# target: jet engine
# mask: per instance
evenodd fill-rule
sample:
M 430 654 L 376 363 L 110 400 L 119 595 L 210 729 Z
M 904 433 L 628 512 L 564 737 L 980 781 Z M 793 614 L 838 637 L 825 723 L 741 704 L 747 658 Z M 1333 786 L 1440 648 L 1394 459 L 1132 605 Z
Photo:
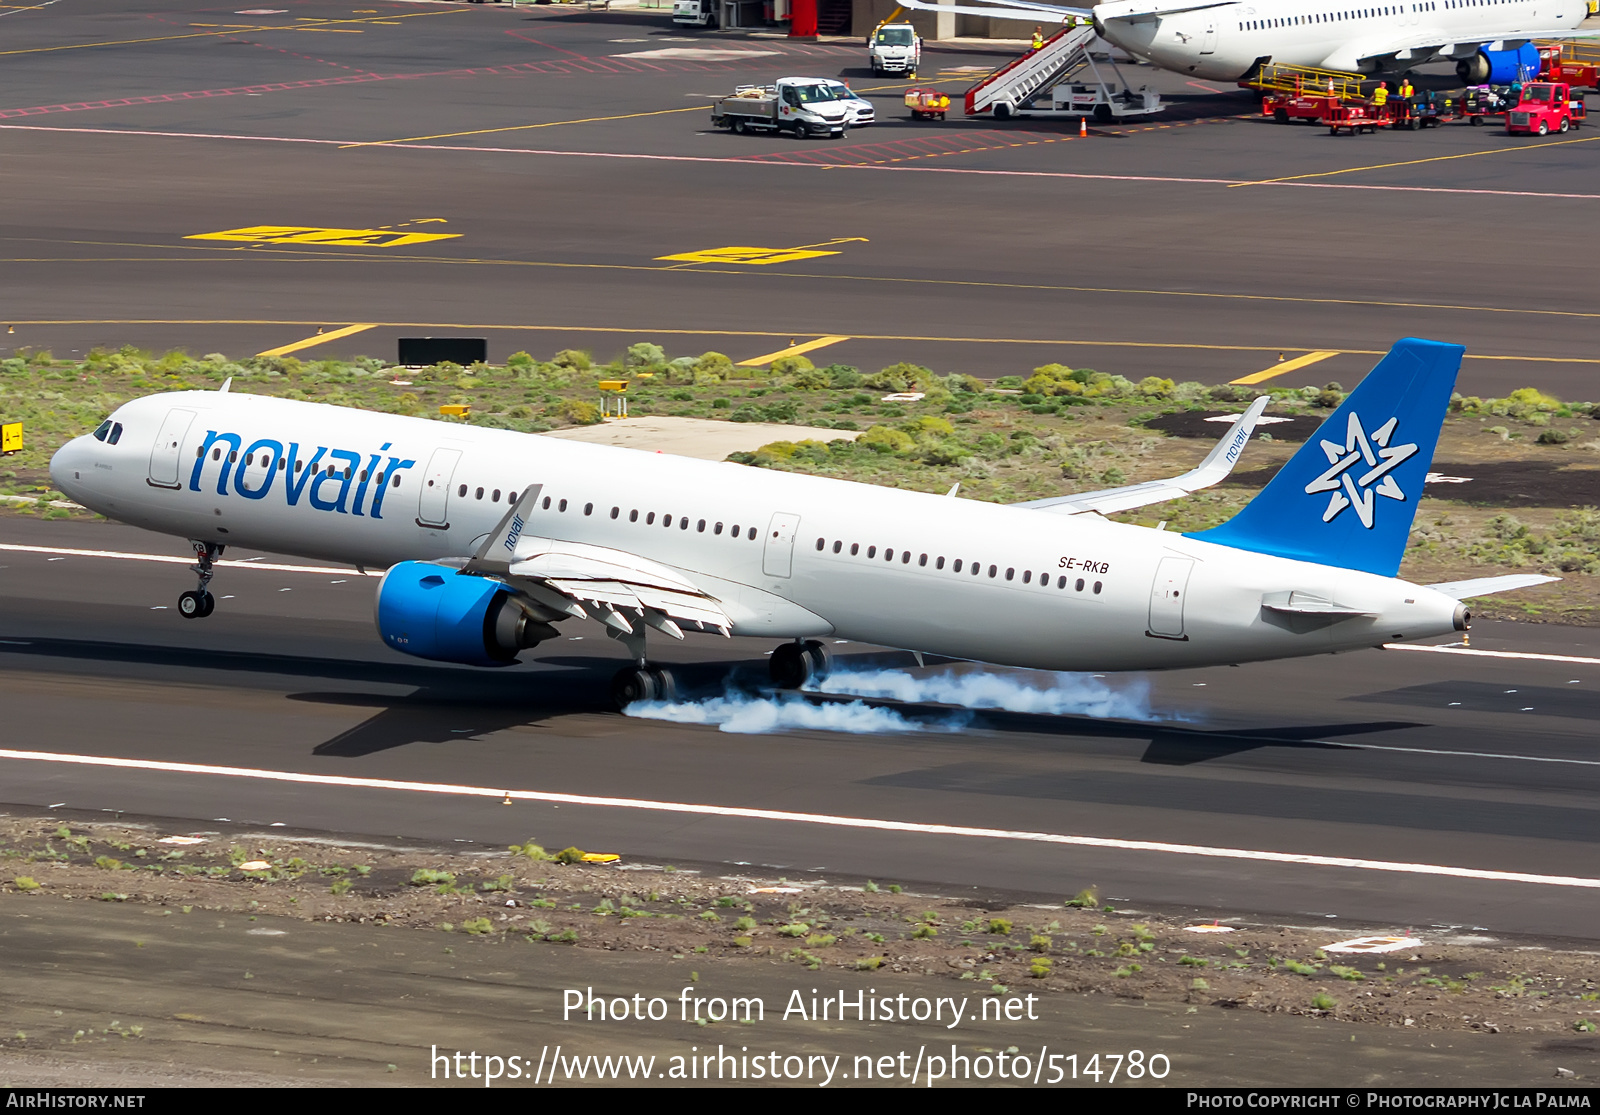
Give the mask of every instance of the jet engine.
M 511 589 L 496 580 L 460 573 L 451 567 L 428 562 L 405 561 L 390 568 L 378 586 L 375 612 L 376 624 L 381 639 L 393 649 L 422 658 L 470 665 L 497 666 L 515 663 L 518 652 L 557 634 L 556 628 L 532 615 Z
M 1457 77 L 1468 85 L 1493 84 L 1509 84 L 1516 81 L 1529 81 L 1535 79 L 1540 71 L 1541 65 L 1537 45 L 1526 42 L 1522 47 L 1512 50 L 1481 50 L 1476 54 L 1457 63 Z

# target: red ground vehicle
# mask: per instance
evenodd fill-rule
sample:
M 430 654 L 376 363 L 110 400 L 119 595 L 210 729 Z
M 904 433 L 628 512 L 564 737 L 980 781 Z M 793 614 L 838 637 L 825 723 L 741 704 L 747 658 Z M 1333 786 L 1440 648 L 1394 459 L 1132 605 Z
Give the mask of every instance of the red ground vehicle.
M 1600 88 L 1600 62 L 1565 57 L 1563 46 L 1540 47 L 1541 70 L 1538 76 L 1540 81 L 1562 83 L 1581 88 Z
M 1587 113 L 1582 98 L 1574 96 L 1569 85 L 1565 83 L 1533 82 L 1523 86 L 1520 102 L 1506 114 L 1507 134 L 1531 134 L 1543 136 L 1553 131 L 1565 133 L 1571 127 L 1580 125 Z
M 1405 104 L 1396 98 L 1382 105 L 1361 101 L 1331 104 L 1319 122 L 1329 128 L 1330 135 L 1338 135 L 1343 128 L 1351 135 L 1356 135 L 1364 131 L 1375 134 L 1378 128 L 1418 127 L 1421 123 L 1410 123 L 1414 118 L 1407 113 Z
M 1314 124 L 1325 121 L 1330 112 L 1342 102 L 1362 98 L 1362 75 L 1304 67 L 1267 64 L 1252 80 L 1240 84 L 1262 92 L 1262 112 L 1279 123 L 1298 121 Z

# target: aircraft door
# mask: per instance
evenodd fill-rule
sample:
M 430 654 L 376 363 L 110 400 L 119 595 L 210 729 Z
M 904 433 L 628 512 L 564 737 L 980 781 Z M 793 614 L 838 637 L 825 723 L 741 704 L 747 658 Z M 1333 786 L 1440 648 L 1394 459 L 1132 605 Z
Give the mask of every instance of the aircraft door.
M 196 414 L 192 409 L 172 409 L 167 415 L 155 440 L 150 459 L 148 483 L 152 486 L 173 489 L 181 488 L 179 473 L 182 443 Z
M 449 529 L 448 506 L 452 479 L 462 454 L 462 450 L 451 448 L 438 448 L 432 455 L 419 497 L 419 512 L 416 520 L 419 526 Z
M 1207 17 L 1199 53 L 1205 55 L 1215 53 L 1217 38 L 1217 23 L 1215 19 Z
M 1156 637 L 1185 640 L 1184 625 L 1184 611 L 1187 585 L 1194 563 L 1194 559 L 1168 556 L 1161 559 L 1152 586 L 1149 614 L 1148 634 Z
M 767 576 L 788 578 L 791 574 L 792 566 L 793 544 L 800 519 L 798 515 L 790 513 L 774 513 L 768 528 L 763 557 L 763 570 Z

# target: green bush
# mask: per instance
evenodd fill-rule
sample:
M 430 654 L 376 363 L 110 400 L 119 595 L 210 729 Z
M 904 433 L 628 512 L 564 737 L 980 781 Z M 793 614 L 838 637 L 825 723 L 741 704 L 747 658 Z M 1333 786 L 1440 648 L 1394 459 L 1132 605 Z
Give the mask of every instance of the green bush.
M 665 352 L 661 346 L 646 342 L 631 344 L 626 351 L 624 366 L 630 369 L 649 369 L 661 366 L 666 362 Z
M 569 398 L 561 401 L 552 411 L 546 411 L 553 416 L 577 425 L 592 425 L 602 422 L 602 415 L 597 404 L 585 400 Z
M 838 364 L 832 364 L 818 370 L 827 376 L 829 386 L 835 389 L 850 389 L 860 386 L 862 377 L 858 369 L 850 365 Z
M 899 453 L 906 452 L 914 448 L 916 443 L 912 437 L 904 432 L 884 425 L 873 425 L 856 440 L 856 444 L 884 453 Z
M 701 383 L 707 379 L 711 382 L 721 382 L 731 377 L 736 369 L 729 356 L 709 350 L 697 359 L 694 367 L 696 383 Z

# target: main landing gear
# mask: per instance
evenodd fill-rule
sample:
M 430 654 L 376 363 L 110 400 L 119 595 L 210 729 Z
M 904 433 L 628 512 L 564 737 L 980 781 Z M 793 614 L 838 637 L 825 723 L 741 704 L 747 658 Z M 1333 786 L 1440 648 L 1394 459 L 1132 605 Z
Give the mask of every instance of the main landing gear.
M 808 682 L 826 677 L 831 667 L 831 656 L 823 644 L 815 640 L 798 640 L 783 644 L 774 650 L 769 660 L 769 670 L 771 681 L 776 688 L 793 690 L 803 688 Z
M 190 568 L 198 577 L 198 590 L 181 593 L 178 603 L 178 612 L 185 618 L 205 618 L 215 610 L 215 597 L 206 589 L 213 576 L 214 561 L 223 553 L 225 545 L 191 540 L 197 561 Z
M 649 664 L 645 656 L 645 640 L 643 634 L 624 634 L 608 626 L 607 634 L 623 643 L 634 660 L 633 664 L 618 671 L 612 682 L 613 699 L 618 710 L 636 702 L 651 701 L 674 701 L 677 697 L 677 688 L 674 676 L 669 669 Z

